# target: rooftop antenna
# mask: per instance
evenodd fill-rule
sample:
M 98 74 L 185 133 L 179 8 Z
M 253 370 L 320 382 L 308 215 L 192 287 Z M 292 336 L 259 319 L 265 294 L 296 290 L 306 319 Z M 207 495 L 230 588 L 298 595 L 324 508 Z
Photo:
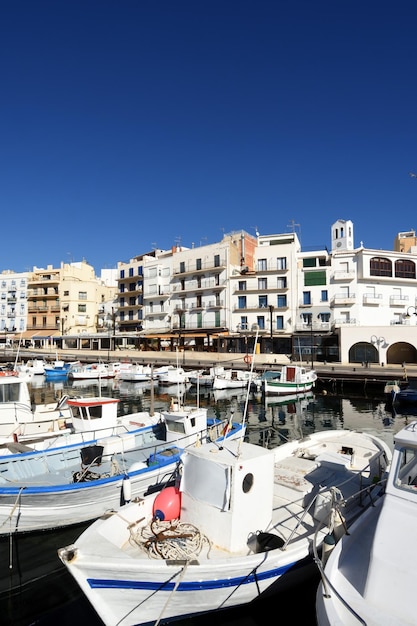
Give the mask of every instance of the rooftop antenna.
M 177 236 L 175 239 L 176 246 L 179 250 L 181 247 L 181 236 Z
M 260 235 L 260 234 L 258 230 L 258 227 L 256 226 L 251 227 L 255 230 L 255 234 L 258 238 Z
M 298 228 L 299 238 L 301 242 L 301 228 L 300 224 L 294 222 L 296 221 L 292 220 L 291 220 L 289 225 L 286 226 L 289 228 L 291 228 L 292 231 L 295 235 L 296 229 L 297 226 Z
M 203 241 L 207 242 L 207 237 L 201 237 L 200 240 L 200 248 L 202 244 L 202 240 Z

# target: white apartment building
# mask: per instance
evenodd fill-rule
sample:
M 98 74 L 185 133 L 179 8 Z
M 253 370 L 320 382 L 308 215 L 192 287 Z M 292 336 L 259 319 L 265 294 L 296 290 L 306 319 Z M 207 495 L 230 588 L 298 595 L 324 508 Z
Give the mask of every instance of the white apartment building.
M 4 333 L 4 340 L 6 343 L 7 333 L 21 333 L 26 329 L 27 317 L 27 299 L 28 273 L 16 273 L 10 270 L 6 270 L 0 273 L 0 333 Z

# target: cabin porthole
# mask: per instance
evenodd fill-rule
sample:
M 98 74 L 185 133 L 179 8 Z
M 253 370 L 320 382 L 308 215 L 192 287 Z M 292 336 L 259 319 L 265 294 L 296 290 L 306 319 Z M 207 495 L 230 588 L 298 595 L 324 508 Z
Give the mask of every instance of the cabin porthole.
M 245 476 L 242 483 L 242 488 L 244 493 L 248 493 L 251 489 L 253 485 L 254 479 L 253 473 L 249 473 L 245 475 Z

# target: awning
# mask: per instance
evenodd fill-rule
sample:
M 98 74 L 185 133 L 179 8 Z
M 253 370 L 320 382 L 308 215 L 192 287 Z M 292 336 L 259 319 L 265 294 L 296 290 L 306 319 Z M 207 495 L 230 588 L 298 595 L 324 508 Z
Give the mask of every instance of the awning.
M 58 331 L 48 330 L 40 330 L 36 332 L 32 328 L 32 330 L 23 332 L 15 335 L 15 339 L 29 339 L 40 338 L 60 336 L 60 334 Z
M 163 340 L 167 339 L 176 338 L 179 336 L 176 334 L 164 334 L 160 333 L 162 334 L 143 334 L 139 335 L 140 340 L 141 339 L 159 339 Z

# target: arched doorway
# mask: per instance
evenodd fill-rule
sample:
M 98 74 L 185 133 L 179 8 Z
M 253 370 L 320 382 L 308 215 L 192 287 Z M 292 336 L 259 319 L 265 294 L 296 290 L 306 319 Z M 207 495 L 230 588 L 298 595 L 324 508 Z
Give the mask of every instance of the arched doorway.
M 349 362 L 354 363 L 379 363 L 379 357 L 377 348 L 373 344 L 366 342 L 358 342 L 352 346 L 349 350 Z
M 412 345 L 406 342 L 397 342 L 389 346 L 387 353 L 387 364 L 417 363 L 417 352 L 416 348 Z

